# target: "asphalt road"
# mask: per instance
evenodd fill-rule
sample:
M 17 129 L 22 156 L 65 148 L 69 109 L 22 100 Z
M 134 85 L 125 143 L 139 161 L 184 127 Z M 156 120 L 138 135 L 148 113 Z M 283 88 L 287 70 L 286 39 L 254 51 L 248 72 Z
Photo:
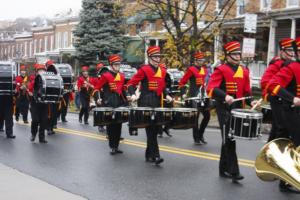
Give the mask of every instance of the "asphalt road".
M 77 194 L 92 200 L 194 200 L 216 200 L 241 199 L 245 200 L 262 199 L 280 200 L 285 199 L 300 199 L 300 195 L 281 193 L 278 189 L 278 182 L 263 182 L 257 178 L 253 165 L 256 155 L 265 142 L 264 137 L 260 140 L 252 141 L 238 140 L 237 145 L 238 156 L 240 159 L 240 171 L 246 178 L 238 184 L 233 184 L 231 180 L 220 178 L 218 174 L 218 164 L 221 141 L 219 129 L 207 129 L 205 134 L 208 144 L 195 146 L 193 142 L 191 130 L 171 130 L 172 137 L 159 138 L 161 156 L 166 160 L 160 167 L 144 162 L 145 138 L 145 133 L 143 129 L 139 129 L 139 136 L 129 136 L 127 125 L 123 126 L 122 134 L 125 139 L 120 146 L 124 154 L 110 156 L 108 145 L 104 134 L 97 133 L 97 128 L 90 125 L 79 124 L 77 115 L 70 113 L 67 117 L 68 123 L 58 123 L 57 134 L 47 137 L 48 144 L 31 143 L 29 139 L 30 135 L 30 126 L 15 122 L 14 133 L 18 137 L 14 140 L 8 140 L 2 132 L 0 139 L 0 162 L 6 165 L 72 193 Z M 33 193 L 36 188 L 32 188 Z M 92 118 L 89 123 L 92 124 Z

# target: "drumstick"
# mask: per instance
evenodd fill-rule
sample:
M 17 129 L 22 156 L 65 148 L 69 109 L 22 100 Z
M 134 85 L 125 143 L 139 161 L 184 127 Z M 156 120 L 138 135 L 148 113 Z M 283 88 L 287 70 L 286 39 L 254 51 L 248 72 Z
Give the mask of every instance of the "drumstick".
M 240 101 L 253 98 L 252 96 L 248 96 L 248 97 L 237 98 L 232 101 L 234 102 Z
M 252 110 L 253 110 L 261 103 L 263 99 L 261 97 L 257 102 L 251 109 Z
M 177 104 L 181 104 L 184 105 L 185 103 L 185 102 L 174 100 L 172 101 Z M 164 99 L 164 101 L 169 101 L 166 99 Z

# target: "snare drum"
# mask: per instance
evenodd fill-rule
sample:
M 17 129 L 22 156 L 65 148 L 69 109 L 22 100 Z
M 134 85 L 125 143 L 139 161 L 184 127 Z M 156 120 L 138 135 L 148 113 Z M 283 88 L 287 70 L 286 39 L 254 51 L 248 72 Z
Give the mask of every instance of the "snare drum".
M 193 128 L 196 126 L 197 122 L 197 109 L 193 108 L 172 108 L 172 120 L 170 126 L 170 128 L 175 129 L 186 129 Z
M 129 118 L 129 108 L 125 107 L 119 107 L 114 109 L 112 119 L 114 123 L 123 123 L 128 122 Z
M 211 105 L 210 98 L 207 97 L 199 99 L 185 100 L 185 105 L 188 107 L 192 108 L 196 108 L 200 110 L 206 110 L 210 109 Z
M 172 112 L 170 108 L 155 108 L 154 111 L 155 125 L 165 125 L 170 123 L 172 119 Z
M 94 113 L 94 126 L 103 126 L 111 124 L 113 120 L 113 108 L 109 107 L 98 107 L 93 109 Z
M 231 112 L 231 116 L 230 123 L 231 127 L 230 132 L 233 137 L 241 138 L 246 139 L 255 139 L 259 136 L 261 135 L 261 127 L 263 115 L 262 113 L 255 110 L 243 109 L 233 109 Z
M 263 115 L 263 121 L 261 122 L 266 123 L 270 123 L 268 124 L 272 123 L 272 111 L 270 105 L 262 105 L 261 108 L 262 108 L 261 111 Z
M 154 118 L 154 112 L 152 108 L 148 107 L 135 107 L 130 109 L 129 123 L 129 127 L 134 128 L 145 128 L 153 124 Z

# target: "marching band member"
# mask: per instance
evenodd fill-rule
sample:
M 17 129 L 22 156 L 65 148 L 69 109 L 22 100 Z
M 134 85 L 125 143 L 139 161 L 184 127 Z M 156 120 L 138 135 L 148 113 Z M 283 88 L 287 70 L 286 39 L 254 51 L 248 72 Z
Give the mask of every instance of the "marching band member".
M 14 98 L 13 94 L 6 94 L 4 95 L 0 95 L 0 100 L 1 104 L 0 109 L 0 131 L 3 131 L 4 133 L 4 125 L 5 123 L 5 127 L 6 137 L 9 139 L 13 139 L 17 136 L 13 135 L 13 119 L 14 101 L 15 101 Z
M 20 113 L 22 114 L 24 123 L 28 124 L 28 117 L 29 103 L 28 88 L 29 78 L 26 74 L 26 66 L 22 65 L 21 67 L 20 65 L 20 76 L 17 76 L 16 79 L 16 92 L 17 90 L 16 98 L 17 96 L 16 103 L 16 114 L 15 112 L 16 122 L 17 120 L 18 122 Z
M 126 95 L 124 89 L 125 78 L 124 74 L 119 72 L 120 68 L 121 61 L 121 57 L 118 55 L 111 55 L 108 59 L 111 69 L 103 73 L 100 77 L 95 86 L 94 97 L 96 94 L 97 104 L 107 107 L 114 107 L 112 108 L 123 106 L 127 104 Z M 109 147 L 111 148 L 111 155 L 114 155 L 118 153 L 124 153 L 119 148 L 119 144 L 121 135 L 122 123 L 113 123 L 107 126 L 107 131 L 109 143 Z M 104 93 L 100 96 L 100 90 Z
M 138 100 L 138 106 L 155 107 L 159 107 L 162 105 L 164 97 L 170 102 L 174 100 L 167 94 L 166 87 L 166 69 L 162 67 L 158 67 L 161 60 L 160 47 L 156 46 L 152 46 L 147 49 L 147 53 L 149 60 L 149 64 L 143 65 L 139 68 L 136 74 L 127 82 L 128 91 L 131 95 L 130 99 L 133 101 L 137 100 L 135 93 L 135 88 L 141 81 L 141 92 L 140 97 Z M 154 124 L 146 128 L 147 140 L 147 146 L 145 154 L 146 160 L 148 162 L 154 162 L 157 166 L 164 161 L 160 156 L 158 143 L 157 138 L 158 131 L 158 127 Z
M 272 112 L 272 127 L 270 132 L 268 141 L 270 141 L 276 138 L 284 136 L 286 132 L 283 127 L 284 127 L 283 123 L 285 119 L 283 115 L 282 100 L 280 97 L 271 95 L 267 92 L 269 86 L 269 82 L 275 74 L 276 76 L 277 72 L 279 72 L 281 68 L 282 68 L 291 61 L 294 57 L 294 53 L 292 43 L 293 45 L 293 39 L 289 38 L 284 39 L 280 40 L 279 44 L 280 50 L 280 56 L 278 56 L 272 59 L 268 67 L 264 73 L 261 79 L 261 84 L 262 94 L 265 101 L 270 101 L 270 104 Z
M 98 63 L 96 66 L 96 73 L 98 77 L 98 80 L 101 76 L 100 71 L 104 66 L 104 64 L 102 63 Z M 98 126 L 98 131 L 101 133 L 105 133 L 106 131 L 107 130 L 103 127 L 105 126 Z
M 194 61 L 194 65 L 187 68 L 187 69 L 184 75 L 181 79 L 179 83 L 179 88 L 184 99 L 186 96 L 186 87 L 183 87 L 187 84 L 188 80 L 190 83 L 189 92 L 188 92 L 190 97 L 195 97 L 199 95 L 200 92 L 203 96 L 205 92 L 206 83 L 205 85 L 205 79 L 207 76 L 207 68 L 204 63 L 205 63 L 205 56 L 203 52 L 197 52 L 193 54 Z M 201 144 L 200 141 L 204 144 L 208 143 L 204 140 L 204 132 L 209 122 L 210 118 L 210 111 L 206 109 L 202 110 L 201 111 L 198 107 L 198 119 L 201 112 L 202 116 L 203 114 L 203 118 L 199 128 L 198 122 L 196 127 L 194 128 L 193 129 L 193 133 L 194 143 L 197 144 Z M 196 102 L 192 107 L 197 108 Z
M 281 137 L 287 137 L 291 139 L 296 147 L 300 145 L 300 114 L 299 110 L 300 102 L 300 44 L 300 37 L 295 39 L 293 43 L 294 51 L 296 59 L 296 62 L 286 62 L 284 67 L 280 68 L 279 72 L 275 74 L 269 82 L 268 92 L 273 96 L 278 97 L 282 99 L 282 103 L 278 105 L 282 109 L 283 113 L 282 119 L 284 120 L 282 124 L 284 129 L 288 135 L 281 135 Z M 283 181 L 280 181 L 279 186 L 280 191 L 285 192 L 295 192 L 293 188 L 289 185 Z M 293 55 L 291 52 L 289 54 Z
M 81 110 L 80 108 L 79 118 L 79 122 L 82 123 L 82 118 L 84 115 L 84 124 L 90 124 L 88 123 L 90 104 L 90 95 L 94 88 L 93 82 L 94 84 L 95 79 L 89 77 L 88 73 L 89 67 L 87 66 L 83 66 L 82 69 L 82 76 L 78 78 L 77 84 L 80 96 Z
M 244 103 L 245 102 L 238 101 L 234 102 L 234 98 L 239 98 L 252 95 L 251 94 L 249 75 L 249 72 L 247 68 L 240 65 L 241 56 L 240 43 L 236 41 L 232 41 L 224 45 L 224 49 L 226 62 L 216 68 L 211 77 L 207 86 L 207 90 L 209 97 L 213 97 L 216 101 L 216 108 L 219 124 L 221 129 L 222 137 L 222 144 L 220 161 L 219 166 L 219 174 L 221 177 L 230 178 L 235 182 L 244 178 L 240 173 L 238 163 L 236 152 L 236 144 L 234 139 L 229 136 L 231 110 L 235 108 L 242 108 Z M 258 102 L 249 100 L 247 103 L 253 105 Z
M 32 119 L 31 126 L 31 136 L 30 140 L 34 143 L 37 132 L 39 132 L 39 142 L 42 143 L 47 143 L 47 140 L 45 140 L 45 129 L 47 128 L 48 118 L 48 106 L 46 103 L 42 103 L 38 102 L 39 91 L 35 88 L 35 84 L 39 84 L 35 82 L 35 76 L 31 76 L 29 86 L 29 95 L 31 96 L 30 107 L 31 115 Z M 46 69 L 45 65 L 41 64 L 35 64 L 35 69 L 36 75 L 43 73 L 47 70 Z

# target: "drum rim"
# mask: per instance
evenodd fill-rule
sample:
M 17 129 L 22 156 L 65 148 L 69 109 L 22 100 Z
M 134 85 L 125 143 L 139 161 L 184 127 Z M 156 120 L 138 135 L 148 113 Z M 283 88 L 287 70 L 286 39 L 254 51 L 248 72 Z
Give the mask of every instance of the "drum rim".
M 153 108 L 149 107 L 131 107 L 130 110 L 138 110 L 141 111 L 139 110 L 149 111 L 153 111 Z
M 185 112 L 189 111 L 193 112 L 194 111 L 198 111 L 198 109 L 194 108 L 171 108 L 171 111 L 181 112 Z
M 263 113 L 259 112 L 255 110 L 245 109 L 235 109 L 231 110 L 231 113 L 233 117 L 245 118 L 250 119 L 262 119 L 263 117 Z M 250 113 L 246 113 L 242 111 L 250 111 Z
M 114 110 L 113 107 L 97 107 L 92 110 L 96 111 L 113 111 Z
M 158 108 L 154 108 L 154 111 L 171 111 L 171 108 L 166 108 L 156 107 Z
M 114 108 L 114 111 L 118 111 L 116 112 L 121 111 L 128 111 L 129 113 L 130 108 L 126 107 L 118 107 Z
M 266 109 L 271 110 L 271 106 L 268 104 L 267 105 L 263 105 L 259 106 L 263 109 Z

